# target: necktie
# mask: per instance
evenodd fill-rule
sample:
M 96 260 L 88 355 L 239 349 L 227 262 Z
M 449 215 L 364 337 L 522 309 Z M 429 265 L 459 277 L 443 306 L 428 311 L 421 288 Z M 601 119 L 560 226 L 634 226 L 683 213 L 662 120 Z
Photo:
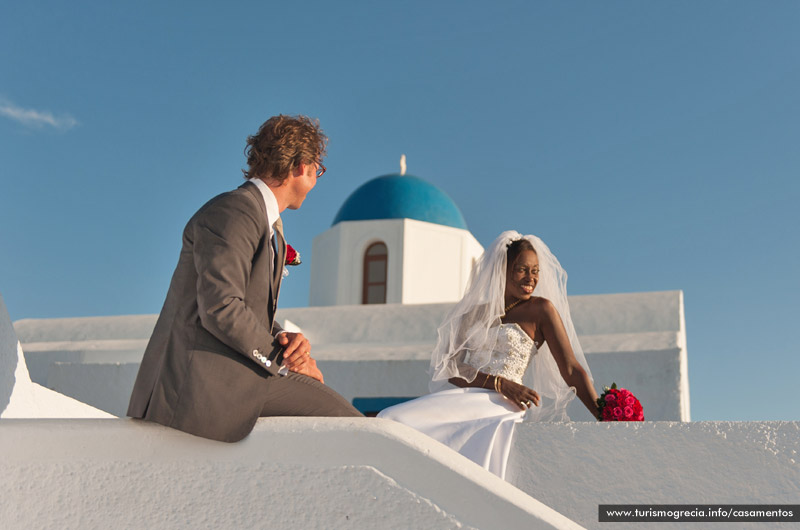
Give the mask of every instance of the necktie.
M 285 259 L 286 247 L 283 231 L 282 222 L 280 218 L 278 218 L 273 225 L 275 244 L 275 264 L 273 278 L 276 294 L 280 280 L 282 276 Z
M 276 253 L 276 260 L 274 270 L 273 279 L 272 279 L 274 287 L 273 291 L 275 294 L 273 301 L 273 316 L 277 309 L 277 303 L 279 292 L 281 279 L 282 279 L 285 261 L 286 249 L 286 245 L 283 233 L 282 221 L 279 217 L 273 225 L 274 233 L 274 238 Z M 283 364 L 279 369 L 278 374 L 282 376 L 288 375 L 288 368 Z

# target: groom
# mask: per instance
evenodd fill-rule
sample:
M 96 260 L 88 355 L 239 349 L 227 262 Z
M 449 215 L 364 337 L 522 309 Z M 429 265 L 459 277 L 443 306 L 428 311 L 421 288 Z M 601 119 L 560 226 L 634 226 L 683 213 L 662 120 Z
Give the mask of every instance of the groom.
M 249 180 L 237 189 L 215 197 L 199 209 L 185 227 L 181 252 L 164 304 L 140 366 L 127 413 L 132 417 L 157 422 L 195 435 L 227 442 L 237 442 L 249 434 L 259 416 L 361 416 L 344 398 L 324 384 L 323 377 L 310 353 L 310 344 L 302 333 L 285 332 L 274 320 L 286 251 L 280 214 L 286 208 L 297 210 L 326 168 L 322 165 L 327 139 L 317 122 L 303 116 L 279 116 L 268 119 L 254 136 L 248 137 L 245 151 L 249 168 L 244 177 Z

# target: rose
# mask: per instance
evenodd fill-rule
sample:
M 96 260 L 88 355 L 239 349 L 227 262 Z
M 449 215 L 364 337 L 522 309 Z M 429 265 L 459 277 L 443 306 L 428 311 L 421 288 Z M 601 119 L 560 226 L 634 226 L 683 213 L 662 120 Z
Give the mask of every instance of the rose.
M 291 266 L 296 266 L 302 264 L 301 260 L 300 255 L 291 245 L 287 244 L 286 253 L 285 264 Z
M 598 411 L 598 418 L 601 421 L 644 421 L 644 416 L 641 404 L 637 398 L 628 390 L 623 388 L 618 388 L 614 382 L 611 387 L 604 387 L 604 393 L 597 399 Z

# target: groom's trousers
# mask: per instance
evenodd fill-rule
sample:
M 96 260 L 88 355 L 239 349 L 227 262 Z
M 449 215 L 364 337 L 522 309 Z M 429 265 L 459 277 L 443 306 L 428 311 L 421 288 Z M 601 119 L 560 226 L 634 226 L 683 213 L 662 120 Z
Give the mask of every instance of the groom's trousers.
M 271 376 L 265 381 L 266 393 L 266 401 L 260 415 L 261 417 L 276 416 L 322 416 L 345 417 L 359 417 L 363 415 L 356 409 L 343 397 L 329 387 L 310 377 L 291 372 L 285 376 Z

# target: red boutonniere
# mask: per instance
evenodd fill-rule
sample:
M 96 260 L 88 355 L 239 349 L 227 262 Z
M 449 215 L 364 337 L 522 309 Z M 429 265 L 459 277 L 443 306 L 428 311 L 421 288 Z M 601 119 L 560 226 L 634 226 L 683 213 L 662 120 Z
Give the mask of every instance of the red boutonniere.
M 598 419 L 601 421 L 644 421 L 643 409 L 641 404 L 637 398 L 629 391 L 623 388 L 617 388 L 616 383 L 612 383 L 611 387 L 604 387 L 604 393 L 597 399 L 598 409 Z
M 291 245 L 287 244 L 285 264 L 288 266 L 296 266 L 302 263 L 300 255 Z

